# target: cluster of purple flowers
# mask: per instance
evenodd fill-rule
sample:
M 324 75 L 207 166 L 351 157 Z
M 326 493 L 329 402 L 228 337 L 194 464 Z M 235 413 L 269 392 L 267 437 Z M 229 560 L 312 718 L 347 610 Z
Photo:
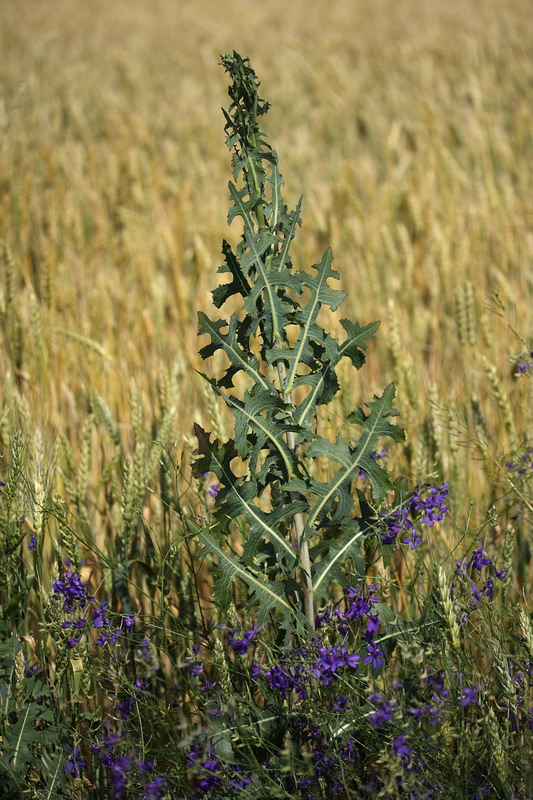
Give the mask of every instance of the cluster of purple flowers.
M 54 593 L 63 597 L 63 609 L 70 618 L 63 621 L 61 625 L 63 629 L 72 628 L 75 634 L 67 640 L 67 647 L 72 648 L 78 645 L 89 626 L 85 611 L 89 605 L 95 603 L 95 598 L 89 594 L 87 588 L 89 581 L 83 582 L 80 576 L 67 569 L 63 580 L 56 579 L 52 586 Z M 75 613 L 79 615 L 74 617 Z
M 444 686 L 445 675 L 443 671 L 435 672 L 426 669 L 422 677 L 422 683 L 424 687 L 428 687 L 431 691 L 431 696 L 429 700 L 415 707 L 409 707 L 408 711 L 416 721 L 417 723 L 421 723 L 423 719 L 427 719 L 431 724 L 440 724 L 442 721 L 442 714 L 443 708 L 450 698 L 450 692 Z
M 243 775 L 239 766 L 230 764 L 217 756 L 212 746 L 207 747 L 207 754 L 201 754 L 195 745 L 188 750 L 186 766 L 196 775 L 195 793 L 187 795 L 189 799 L 204 797 L 213 789 L 223 787 L 228 790 L 237 792 L 252 783 L 252 779 Z
M 79 609 L 85 609 L 88 604 L 95 602 L 95 598 L 88 594 L 87 587 L 89 581 L 83 582 L 80 576 L 66 569 L 64 580 L 55 579 L 52 587 L 55 593 L 63 596 L 63 609 L 68 613 L 72 613 Z
M 421 517 L 421 523 L 430 527 L 434 526 L 435 522 L 441 521 L 449 508 L 447 501 L 449 482 L 445 482 L 440 487 L 430 487 L 427 497 L 422 497 L 422 491 L 421 487 L 416 488 L 407 505 L 390 512 L 379 512 L 386 530 L 381 534 L 382 544 L 392 544 L 404 530 L 408 535 L 400 541 L 405 544 L 409 544 L 410 549 L 416 549 L 421 543 L 421 539 L 418 534 L 409 515 L 413 514 Z
M 517 358 L 516 364 L 518 371 L 518 375 L 523 375 L 527 373 L 533 366 L 533 351 L 530 351 L 529 354 L 523 354 Z
M 242 638 L 237 638 L 236 634 L 236 630 L 229 630 L 229 643 L 236 654 L 243 655 L 247 652 L 248 648 L 259 633 L 260 628 L 256 628 L 254 624 L 250 630 L 245 630 L 242 635 Z
M 382 693 L 372 693 L 368 698 L 370 702 L 377 705 L 376 710 L 370 713 L 368 717 L 370 724 L 375 728 L 382 728 L 393 719 L 394 711 L 394 707 L 391 701 Z
M 121 733 L 107 733 L 98 743 L 92 745 L 92 749 L 109 776 L 113 789 L 113 800 L 121 800 L 128 786 L 142 787 L 142 800 L 161 800 L 165 792 L 165 778 L 161 776 L 153 776 L 154 765 L 152 761 L 144 761 L 136 757 L 135 749 L 126 749 Z
M 255 681 L 262 673 L 270 688 L 278 691 L 284 699 L 294 691 L 301 700 L 308 699 L 309 683 L 313 678 L 319 681 L 322 686 L 330 686 L 344 670 L 356 670 L 362 657 L 349 650 L 345 644 L 324 645 L 323 638 L 319 635 L 314 642 L 289 653 L 277 663 L 264 671 L 257 664 L 251 667 L 251 674 Z M 362 660 L 376 669 L 384 665 L 383 653 L 378 645 L 373 640 L 380 627 L 379 616 L 373 613 L 373 606 L 381 601 L 376 595 L 377 584 L 363 585 L 358 588 L 350 588 L 347 594 L 350 602 L 344 611 L 327 606 L 315 618 L 315 629 L 332 628 L 342 635 L 346 635 L 355 620 L 359 620 L 361 637 L 366 646 L 366 654 Z M 347 698 L 342 697 L 337 699 L 334 710 L 339 710 L 340 705 L 346 705 Z
M 517 461 L 508 461 L 506 465 L 509 470 L 516 473 L 517 475 L 522 476 L 533 472 L 533 447 L 530 447 L 518 457 Z
M 82 768 L 87 764 L 86 760 L 82 758 L 78 747 L 74 746 L 70 755 L 67 759 L 64 769 L 65 774 L 66 774 L 73 778 L 81 777 Z
M 470 603 L 471 606 L 477 606 L 481 601 L 483 597 L 492 597 L 494 590 L 494 580 L 490 577 L 485 578 L 483 584 L 480 588 L 474 581 L 476 577 L 476 572 L 481 573 L 487 567 L 492 567 L 495 578 L 502 581 L 506 576 L 506 573 L 497 569 L 491 559 L 486 556 L 484 547 L 483 546 L 475 550 L 469 561 L 463 560 L 464 561 L 455 560 L 456 566 L 455 574 L 459 579 L 470 583 L 470 588 L 472 596 Z M 450 596 L 454 595 L 458 581 L 453 581 L 450 591 Z
M 132 615 L 122 618 L 120 627 L 114 629 L 106 614 L 108 607 L 108 601 L 97 604 L 95 598 L 89 594 L 87 588 L 89 581 L 82 581 L 80 576 L 71 570 L 67 569 L 63 580 L 56 579 L 52 586 L 54 593 L 63 597 L 63 609 L 68 616 L 61 624 L 62 629 L 72 629 L 73 634 L 67 641 L 67 647 L 74 648 L 79 644 L 83 636 L 91 627 L 101 632 L 96 643 L 103 647 L 106 643 L 115 644 L 121 634 L 131 632 L 134 626 L 135 616 Z M 92 617 L 88 616 L 92 609 Z

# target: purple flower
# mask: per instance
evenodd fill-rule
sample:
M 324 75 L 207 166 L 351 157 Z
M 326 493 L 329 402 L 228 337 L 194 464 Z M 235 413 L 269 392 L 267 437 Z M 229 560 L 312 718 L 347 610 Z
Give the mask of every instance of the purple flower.
M 370 639 L 377 633 L 379 632 L 380 627 L 380 623 L 378 615 L 369 615 L 366 629 L 365 636 Z
M 478 699 L 476 690 L 473 688 L 468 688 L 468 687 L 463 690 L 461 702 L 461 707 L 467 707 L 471 703 L 477 703 Z
M 105 615 L 105 612 L 108 606 L 108 601 L 103 601 L 98 607 L 93 610 L 93 627 L 96 628 L 106 627 L 110 624 Z
M 488 566 L 492 563 L 490 559 L 484 556 L 484 548 L 483 546 L 476 550 L 473 554 L 469 564 L 472 570 L 476 570 L 481 571 L 484 566 Z
M 165 782 L 165 778 L 161 776 L 157 776 L 153 781 L 147 783 L 145 789 L 145 796 L 144 800 L 159 800 L 163 797 L 164 791 L 163 787 Z
M 395 754 L 399 757 L 403 759 L 411 757 L 411 749 L 405 742 L 405 738 L 402 734 L 395 739 L 393 743 L 393 747 Z
M 474 599 L 469 604 L 473 606 L 476 605 L 480 602 L 481 598 L 478 588 L 475 584 L 471 584 L 471 589 L 473 597 Z
M 214 481 L 208 486 L 207 491 L 208 496 L 214 499 L 217 495 L 220 489 L 220 482 Z M 209 472 L 204 473 L 204 477 L 207 477 L 213 473 Z
M 412 522 L 408 517 L 409 509 L 405 507 L 389 513 L 385 512 L 380 512 L 379 516 L 384 517 L 383 521 L 386 527 L 386 531 L 381 537 L 383 544 L 392 544 L 400 532 L 405 529 L 409 531 L 413 528 Z
M 117 709 L 120 719 L 124 720 L 128 717 L 132 710 L 134 705 L 134 697 L 127 697 L 124 701 L 117 704 Z
M 137 615 L 131 615 L 122 619 L 122 626 L 125 631 L 130 632 L 133 628 Z
M 419 722 L 423 716 L 428 710 L 426 706 L 422 706 L 418 707 L 411 707 L 408 709 L 409 713 L 413 715 L 415 719 Z
M 442 520 L 444 515 L 448 511 L 449 506 L 445 504 L 449 490 L 449 482 L 445 482 L 440 487 L 431 487 L 429 491 L 429 496 L 423 499 L 420 494 L 420 488 L 415 489 L 413 496 L 409 502 L 410 508 L 417 512 L 423 512 L 422 524 L 426 524 L 430 527 L 433 527 L 434 523 Z
M 127 778 L 126 773 L 132 762 L 132 758 L 129 756 L 125 756 L 115 758 L 111 757 L 111 763 L 109 764 L 111 775 L 111 779 L 114 789 L 114 796 L 115 800 L 120 800 L 127 785 Z
M 343 712 L 345 709 L 348 702 L 348 697 L 344 696 L 340 696 L 336 701 L 334 705 L 333 706 L 333 710 L 339 712 Z
M 374 669 L 384 666 L 384 662 L 382 657 L 383 653 L 377 645 L 372 642 L 370 642 L 367 647 L 367 651 L 368 655 L 364 657 L 363 661 L 369 663 L 371 662 Z
M 228 781 L 228 788 L 237 791 L 244 788 L 248 785 L 252 783 L 251 778 L 245 776 L 237 775 Z M 237 770 L 240 768 L 236 767 L 235 769 Z
M 143 638 L 141 644 L 136 654 L 139 659 L 144 655 L 148 655 L 150 651 L 150 643 L 149 634 Z
M 64 770 L 65 774 L 69 775 L 73 778 L 79 778 L 81 773 L 80 767 L 86 766 L 86 761 L 80 757 L 79 749 L 76 745 L 72 750 L 72 754 L 68 758 L 65 765 Z
M 371 725 L 376 728 L 382 728 L 393 718 L 393 708 L 391 702 L 382 695 L 373 694 L 369 698 L 371 702 L 381 702 L 384 704 L 375 711 L 369 714 L 369 720 Z
M 241 639 L 235 639 L 235 631 L 229 631 L 230 636 L 229 643 L 232 647 L 235 653 L 242 655 L 246 653 L 253 640 L 258 634 L 260 629 L 255 629 L 255 625 L 249 630 L 244 632 L 244 637 Z
M 77 609 L 81 609 L 85 608 L 88 602 L 94 602 L 94 597 L 88 595 L 87 588 L 88 582 L 82 582 L 80 577 L 71 571 L 66 570 L 64 580 L 55 580 L 52 586 L 54 593 L 64 596 L 63 609 L 70 613 Z
M 357 668 L 360 658 L 358 655 L 351 653 L 346 653 L 344 657 L 345 662 L 346 666 L 347 666 L 353 669 Z M 347 648 L 343 648 L 344 651 Z
M 403 544 L 409 544 L 409 549 L 412 550 L 416 549 L 421 544 L 422 540 L 413 527 L 410 532 L 410 536 L 407 537 L 401 540 Z
M 36 547 L 36 534 L 32 534 L 27 546 L 29 551 L 34 551 Z
M 333 647 L 331 648 L 319 648 L 320 657 L 317 660 L 317 667 L 321 670 L 326 672 L 328 671 L 335 673 L 340 668 L 344 666 L 344 659 L 338 647 Z

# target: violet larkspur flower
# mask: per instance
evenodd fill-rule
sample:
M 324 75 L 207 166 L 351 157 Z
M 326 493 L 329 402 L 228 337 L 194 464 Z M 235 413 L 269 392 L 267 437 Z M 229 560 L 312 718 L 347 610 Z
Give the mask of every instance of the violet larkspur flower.
M 428 525 L 429 527 L 433 527 L 435 522 L 441 521 L 449 508 L 446 502 L 449 490 L 449 482 L 444 482 L 441 486 L 429 488 L 429 496 L 425 498 L 421 498 L 421 489 L 417 487 L 409 503 L 410 508 L 415 511 L 423 514 L 421 522 Z
M 382 657 L 383 653 L 379 647 L 374 643 L 370 642 L 367 647 L 367 651 L 368 655 L 364 657 L 363 661 L 369 663 L 371 662 L 374 669 L 384 666 L 384 662 Z
M 379 618 L 377 614 L 373 615 L 371 614 L 368 618 L 365 635 L 368 639 L 372 639 L 375 634 L 379 632 L 380 627 L 380 623 Z
M 382 728 L 393 718 L 393 708 L 391 702 L 383 695 L 376 693 L 370 695 L 369 700 L 374 703 L 382 703 L 381 707 L 369 714 L 369 720 L 371 725 L 376 728 Z
M 480 571 L 484 566 L 488 566 L 493 562 L 484 555 L 484 547 L 482 546 L 473 553 L 469 566 L 470 566 L 472 570 L 476 570 Z
M 405 738 L 402 734 L 393 741 L 393 749 L 396 755 L 402 759 L 408 759 L 411 755 L 411 749 L 405 742 Z
M 80 757 L 79 748 L 76 746 L 74 746 L 71 755 L 67 759 L 64 769 L 65 773 L 73 778 L 79 778 L 81 773 L 80 768 L 86 765 L 86 761 Z
M 68 612 L 72 612 L 77 608 L 84 609 L 89 602 L 94 602 L 94 597 L 88 595 L 87 589 L 88 581 L 84 582 L 81 580 L 80 576 L 66 569 L 64 580 L 55 580 L 52 586 L 53 590 L 56 594 L 62 595 L 64 599 L 63 606 L 64 610 Z
M 127 697 L 124 701 L 117 704 L 117 709 L 120 719 L 125 720 L 129 715 L 133 709 L 134 701 L 134 697 Z
M 36 534 L 32 534 L 27 546 L 29 551 L 34 551 L 36 547 Z
M 338 647 L 334 647 L 330 648 L 319 648 L 319 652 L 320 656 L 317 660 L 316 668 L 319 673 L 316 677 L 320 677 L 320 673 L 328 671 L 334 673 L 340 668 L 344 667 L 344 659 Z
M 245 631 L 242 639 L 235 638 L 235 631 L 231 630 L 229 632 L 230 636 L 229 643 L 232 647 L 235 653 L 240 655 L 244 655 L 254 639 L 258 634 L 260 629 L 256 629 L 254 625 L 252 629 Z
M 340 696 L 336 701 L 334 705 L 333 706 L 333 710 L 337 712 L 343 712 L 345 709 L 348 702 L 348 697 L 344 696 Z
M 240 773 L 241 771 L 239 767 L 235 765 L 233 777 L 231 777 L 227 784 L 229 789 L 235 791 L 239 791 L 252 783 L 252 779 L 246 776 L 242 776 Z
M 473 688 L 468 688 L 468 687 L 463 690 L 461 702 L 461 707 L 467 707 L 471 703 L 477 703 L 478 698 L 477 695 L 477 691 Z
M 93 610 L 93 620 L 92 624 L 94 628 L 100 628 L 109 626 L 109 622 L 105 615 L 106 610 L 108 606 L 108 601 L 103 601 L 98 607 Z
M 164 788 L 165 778 L 162 776 L 157 776 L 154 780 L 147 783 L 145 789 L 145 796 L 144 800 L 160 800 L 163 796 L 164 792 Z
M 131 632 L 134 626 L 135 620 L 138 615 L 129 615 L 131 616 L 124 617 L 122 621 L 122 627 L 125 631 L 130 632 Z
M 380 512 L 379 516 L 383 517 L 383 520 L 386 527 L 386 532 L 381 534 L 382 544 L 392 544 L 400 532 L 405 529 L 411 531 L 413 527 L 412 521 L 408 518 L 409 509 L 405 507 L 396 510 L 389 513 L 385 512 Z

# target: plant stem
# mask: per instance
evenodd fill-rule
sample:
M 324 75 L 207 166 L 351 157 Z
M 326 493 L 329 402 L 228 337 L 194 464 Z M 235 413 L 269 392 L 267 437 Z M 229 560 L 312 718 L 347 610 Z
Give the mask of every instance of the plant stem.
M 308 542 L 303 540 L 305 525 L 302 512 L 297 512 L 294 516 L 294 527 L 300 560 L 301 567 L 304 574 L 303 584 L 304 608 L 304 613 L 310 624 L 313 631 L 315 627 L 313 588 L 311 570 L 311 565 Z M 283 361 L 278 361 L 276 365 L 280 384 L 280 388 L 283 393 L 287 373 Z M 295 450 L 296 445 L 294 432 L 290 431 L 287 435 L 287 441 L 291 450 Z M 290 395 L 287 401 L 292 405 L 292 395 Z M 296 500 L 291 494 L 291 498 L 294 502 Z

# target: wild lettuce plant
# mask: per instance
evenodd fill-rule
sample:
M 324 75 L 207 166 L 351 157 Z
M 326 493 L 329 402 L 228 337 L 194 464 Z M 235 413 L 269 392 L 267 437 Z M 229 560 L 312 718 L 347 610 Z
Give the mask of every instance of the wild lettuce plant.
M 332 402 L 340 387 L 335 370 L 345 357 L 357 371 L 364 364 L 368 341 L 378 328 L 378 321 L 363 326 L 342 318 L 343 339 L 337 339 L 320 325 L 319 314 L 324 307 L 336 311 L 346 295 L 330 285 L 340 277 L 332 268 L 332 254 L 329 248 L 309 272 L 295 269 L 289 250 L 300 223 L 301 199 L 293 211 L 285 203 L 277 155 L 259 126 L 270 105 L 258 95 L 259 82 L 249 62 L 234 52 L 221 57 L 230 78 L 231 105 L 225 113 L 228 149 L 232 152 L 233 181 L 228 184 L 231 203 L 227 222 L 239 218 L 244 230 L 235 252 L 226 240 L 222 245 L 225 263 L 218 271 L 231 279 L 215 288 L 212 299 L 216 307 L 241 305 L 225 319 L 211 319 L 201 312 L 199 334 L 210 338 L 199 352 L 204 360 L 221 351 L 229 361 L 223 376 L 208 379 L 236 419 L 234 439 L 221 443 L 196 424 L 199 457 L 195 465 L 196 476 L 214 472 L 220 484 L 211 525 L 193 528 L 203 545 L 203 556 L 210 554 L 218 558 L 217 597 L 223 607 L 230 605 L 232 584 L 237 578 L 247 586 L 250 606 L 256 606 L 259 624 L 274 610 L 288 630 L 314 629 L 315 603 L 325 597 L 333 580 L 347 588 L 362 571 L 361 541 L 375 529 L 375 510 L 385 499 L 392 486 L 385 469 L 372 457 L 384 436 L 401 442 L 403 431 L 390 420 L 395 416 L 393 384 L 348 417 L 360 430 L 358 441 L 351 441 L 339 430 L 333 442 L 319 434 L 317 422 L 320 407 Z M 330 462 L 330 478 L 322 481 L 313 473 L 312 461 L 320 457 Z M 244 540 L 241 554 L 231 551 L 228 544 L 237 520 Z M 370 498 L 355 490 L 355 482 L 363 470 L 370 485 Z

